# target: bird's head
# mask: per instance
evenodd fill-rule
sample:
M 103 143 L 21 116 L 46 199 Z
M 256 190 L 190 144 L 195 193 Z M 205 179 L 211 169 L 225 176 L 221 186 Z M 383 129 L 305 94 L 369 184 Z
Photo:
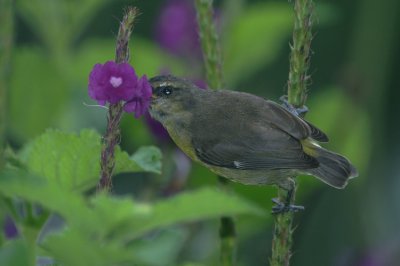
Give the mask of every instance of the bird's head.
M 150 106 L 150 113 L 153 118 L 163 123 L 164 121 L 172 116 L 176 117 L 176 116 L 191 112 L 196 105 L 196 100 L 199 96 L 202 90 L 189 81 L 170 75 L 163 75 L 151 78 L 149 81 L 152 87 L 152 98 Z

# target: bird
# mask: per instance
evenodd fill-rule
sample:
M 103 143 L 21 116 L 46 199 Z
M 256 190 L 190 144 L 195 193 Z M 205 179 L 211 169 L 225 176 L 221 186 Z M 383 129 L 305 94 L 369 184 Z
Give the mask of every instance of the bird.
M 149 111 L 151 117 L 160 122 L 165 128 L 174 142 L 188 157 L 206 167 L 216 174 L 233 181 L 247 185 L 277 185 L 289 191 L 293 190 L 293 177 L 299 175 L 310 175 L 335 188 L 341 189 L 345 187 L 350 179 L 358 176 L 357 168 L 345 157 L 321 147 L 319 143 L 328 141 L 327 135 L 318 128 L 295 113 L 275 102 L 249 93 L 229 90 L 222 90 L 201 89 L 188 80 L 171 75 L 161 75 L 149 79 L 152 90 L 152 95 Z

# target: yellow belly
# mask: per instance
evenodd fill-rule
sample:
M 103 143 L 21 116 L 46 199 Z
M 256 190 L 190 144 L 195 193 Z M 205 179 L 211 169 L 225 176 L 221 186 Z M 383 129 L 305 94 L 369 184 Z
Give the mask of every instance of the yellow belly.
M 193 160 L 195 161 L 199 161 L 197 157 L 194 148 L 193 150 L 192 140 L 189 133 L 188 133 L 186 129 L 181 129 L 177 130 L 173 127 L 168 126 L 168 124 L 164 124 L 170 136 L 177 146 L 188 156 Z

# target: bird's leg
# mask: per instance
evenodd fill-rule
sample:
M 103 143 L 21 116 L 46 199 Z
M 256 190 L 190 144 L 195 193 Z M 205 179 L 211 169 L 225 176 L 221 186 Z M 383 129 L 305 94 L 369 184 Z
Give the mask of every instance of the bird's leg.
M 284 203 L 280 202 L 281 201 L 277 198 L 273 198 L 272 201 L 276 204 L 272 209 L 272 214 L 279 214 L 289 212 L 295 212 L 306 209 L 303 207 L 305 206 L 295 205 L 291 204 L 294 190 L 295 188 L 294 184 L 293 186 L 292 186 L 288 189 L 285 201 Z M 294 180 L 291 181 L 294 182 Z
M 303 105 L 302 107 L 297 108 L 293 106 L 293 105 L 288 102 L 288 99 L 286 95 L 284 95 L 280 97 L 280 99 L 282 102 L 282 106 L 287 110 L 293 114 L 300 117 L 304 117 L 308 110 L 307 106 Z

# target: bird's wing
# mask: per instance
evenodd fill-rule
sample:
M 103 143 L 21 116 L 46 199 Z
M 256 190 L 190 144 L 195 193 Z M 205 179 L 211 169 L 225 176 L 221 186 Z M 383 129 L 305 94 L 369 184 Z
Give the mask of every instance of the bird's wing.
M 328 136 L 321 130 L 309 122 L 305 120 L 302 120 L 307 123 L 307 124 L 310 128 L 311 129 L 311 133 L 310 137 L 320 142 L 328 142 L 329 140 Z
M 316 159 L 304 153 L 300 140 L 312 137 L 315 130 L 304 121 L 277 104 L 249 94 L 226 91 L 219 92 L 220 97 L 208 98 L 202 102 L 203 107 L 201 112 L 194 112 L 192 121 L 191 130 L 197 134 L 191 140 L 197 157 L 205 163 L 216 166 L 239 169 L 308 169 L 317 167 L 319 163 Z M 227 100 L 221 102 L 221 97 Z M 315 133 L 316 139 L 320 137 Z
M 264 116 L 267 121 L 276 127 L 286 132 L 292 136 L 298 139 L 304 139 L 310 137 L 318 141 L 323 142 L 327 142 L 328 138 L 326 134 L 316 127 L 310 123 L 295 115 L 278 104 L 272 101 L 267 100 L 265 106 L 267 109 L 266 115 Z
M 303 152 L 301 145 L 296 139 L 282 132 L 275 129 L 270 129 L 268 140 L 260 136 L 241 136 L 235 139 L 233 134 L 227 139 L 220 141 L 211 138 L 207 139 L 202 138 L 198 139 L 192 139 L 197 157 L 206 164 L 222 167 L 246 170 L 277 169 L 308 169 L 317 167 L 319 165 L 317 160 Z

